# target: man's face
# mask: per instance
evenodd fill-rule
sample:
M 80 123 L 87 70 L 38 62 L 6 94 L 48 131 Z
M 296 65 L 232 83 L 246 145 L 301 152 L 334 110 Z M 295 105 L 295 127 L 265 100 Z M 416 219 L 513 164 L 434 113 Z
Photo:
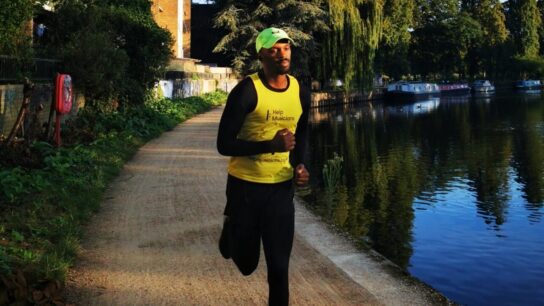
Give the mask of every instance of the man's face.
M 260 52 L 260 58 L 264 69 L 278 75 L 288 73 L 290 66 L 291 51 L 291 47 L 288 41 L 284 42 L 285 41 L 279 40 L 275 45 L 268 49 L 262 48 Z

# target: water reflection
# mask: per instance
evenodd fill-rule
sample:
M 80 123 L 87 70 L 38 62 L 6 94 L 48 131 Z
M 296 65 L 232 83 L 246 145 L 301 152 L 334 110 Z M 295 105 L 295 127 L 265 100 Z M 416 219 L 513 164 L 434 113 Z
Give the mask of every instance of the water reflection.
M 428 100 L 418 101 L 414 103 L 408 104 L 398 104 L 391 106 L 384 107 L 386 114 L 393 116 L 410 116 L 429 113 L 437 109 L 440 103 L 440 98 L 435 98 Z
M 492 97 L 495 96 L 495 92 L 477 92 L 472 94 L 472 99 L 478 100 L 482 100 L 488 102 L 490 102 Z
M 440 98 L 440 102 L 444 104 L 464 103 L 467 103 L 471 101 L 473 97 L 473 95 L 471 94 L 465 94 L 467 95 L 463 95 L 445 96 Z M 482 93 L 488 95 L 489 98 L 491 96 L 489 95 L 493 93 Z
M 517 93 L 524 95 L 541 95 L 542 91 L 541 89 L 519 89 L 518 88 Z
M 544 102 L 540 94 L 516 93 L 508 96 L 501 94 L 474 98 L 470 96 L 451 97 L 398 107 L 367 104 L 350 108 L 344 107 L 313 110 L 310 136 L 312 168 L 310 173 L 320 173 L 324 163 L 336 153 L 344 157 L 342 175 L 334 191 L 326 191 L 319 175 L 313 175 L 314 192 L 306 198 L 318 213 L 361 241 L 370 245 L 395 263 L 425 279 L 425 271 L 417 259 L 412 258 L 416 252 L 428 260 L 445 260 L 437 257 L 435 253 L 451 254 L 455 248 L 459 251 L 451 256 L 466 256 L 466 246 L 459 245 L 459 241 L 475 246 L 474 254 L 492 251 L 485 246 L 478 246 L 479 239 L 488 231 L 506 247 L 516 243 L 516 254 L 508 250 L 495 255 L 488 262 L 477 265 L 492 265 L 517 259 L 526 262 L 541 263 L 536 272 L 512 271 L 504 281 L 508 284 L 514 274 L 523 281 L 533 281 L 532 275 L 543 275 L 544 263 L 534 250 L 538 248 L 544 252 L 540 238 L 521 240 L 526 244 L 519 248 L 520 241 L 512 240 L 511 236 L 528 237 L 534 235 L 535 225 L 542 231 L 539 237 L 544 236 L 542 221 L 544 198 Z M 427 227 L 441 235 L 452 235 L 429 219 L 415 227 L 416 215 L 426 216 L 429 211 L 439 219 L 445 218 L 453 224 L 474 224 L 455 233 L 456 237 L 425 245 L 422 234 Z M 465 296 L 466 289 L 452 288 L 442 284 L 432 284 L 466 300 L 459 302 L 470 304 L 472 298 Z M 484 231 L 473 221 L 479 221 Z M 486 296 L 481 291 L 474 296 Z M 471 273 L 464 271 L 463 278 Z

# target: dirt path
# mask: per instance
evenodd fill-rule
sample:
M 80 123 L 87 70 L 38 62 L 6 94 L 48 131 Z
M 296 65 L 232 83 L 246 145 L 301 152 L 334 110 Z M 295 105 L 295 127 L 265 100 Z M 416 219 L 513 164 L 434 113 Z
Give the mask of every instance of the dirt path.
M 257 272 L 248 277 L 241 276 L 231 261 L 223 260 L 218 251 L 217 242 L 220 232 L 225 199 L 226 167 L 227 158 L 220 156 L 215 149 L 217 127 L 222 108 L 218 108 L 190 120 L 145 145 L 124 168 L 120 175 L 111 185 L 101 209 L 86 230 L 82 252 L 67 281 L 67 300 L 78 305 L 266 305 L 267 297 L 266 271 L 263 255 Z M 335 254 L 323 255 L 306 239 L 315 223 L 305 210 L 297 208 L 297 229 L 291 263 L 290 277 L 292 305 L 358 305 L 405 304 L 401 297 L 396 303 L 382 290 L 389 287 L 378 282 L 376 286 L 359 282 L 355 274 L 350 276 L 331 261 Z M 365 278 L 364 271 L 350 270 Z M 376 291 L 372 294 L 365 287 Z

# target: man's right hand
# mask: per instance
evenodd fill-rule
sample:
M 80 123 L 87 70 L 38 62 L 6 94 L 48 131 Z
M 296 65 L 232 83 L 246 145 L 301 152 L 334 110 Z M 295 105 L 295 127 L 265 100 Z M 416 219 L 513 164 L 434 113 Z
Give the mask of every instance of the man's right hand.
M 279 130 L 271 141 L 272 143 L 272 148 L 273 152 L 285 152 L 290 151 L 294 149 L 296 143 L 294 134 L 286 128 L 285 129 Z

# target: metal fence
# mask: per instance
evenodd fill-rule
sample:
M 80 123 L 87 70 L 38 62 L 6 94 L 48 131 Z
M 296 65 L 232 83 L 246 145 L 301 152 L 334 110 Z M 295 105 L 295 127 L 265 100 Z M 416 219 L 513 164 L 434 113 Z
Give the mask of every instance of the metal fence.
M 61 65 L 61 61 L 53 59 L 49 59 L 35 58 L 27 64 L 21 63 L 17 58 L 1 55 L 0 56 L 0 83 L 20 82 L 23 77 L 29 77 L 33 81 L 43 82 L 44 81 L 51 82 L 55 76 L 57 72 L 59 72 Z

